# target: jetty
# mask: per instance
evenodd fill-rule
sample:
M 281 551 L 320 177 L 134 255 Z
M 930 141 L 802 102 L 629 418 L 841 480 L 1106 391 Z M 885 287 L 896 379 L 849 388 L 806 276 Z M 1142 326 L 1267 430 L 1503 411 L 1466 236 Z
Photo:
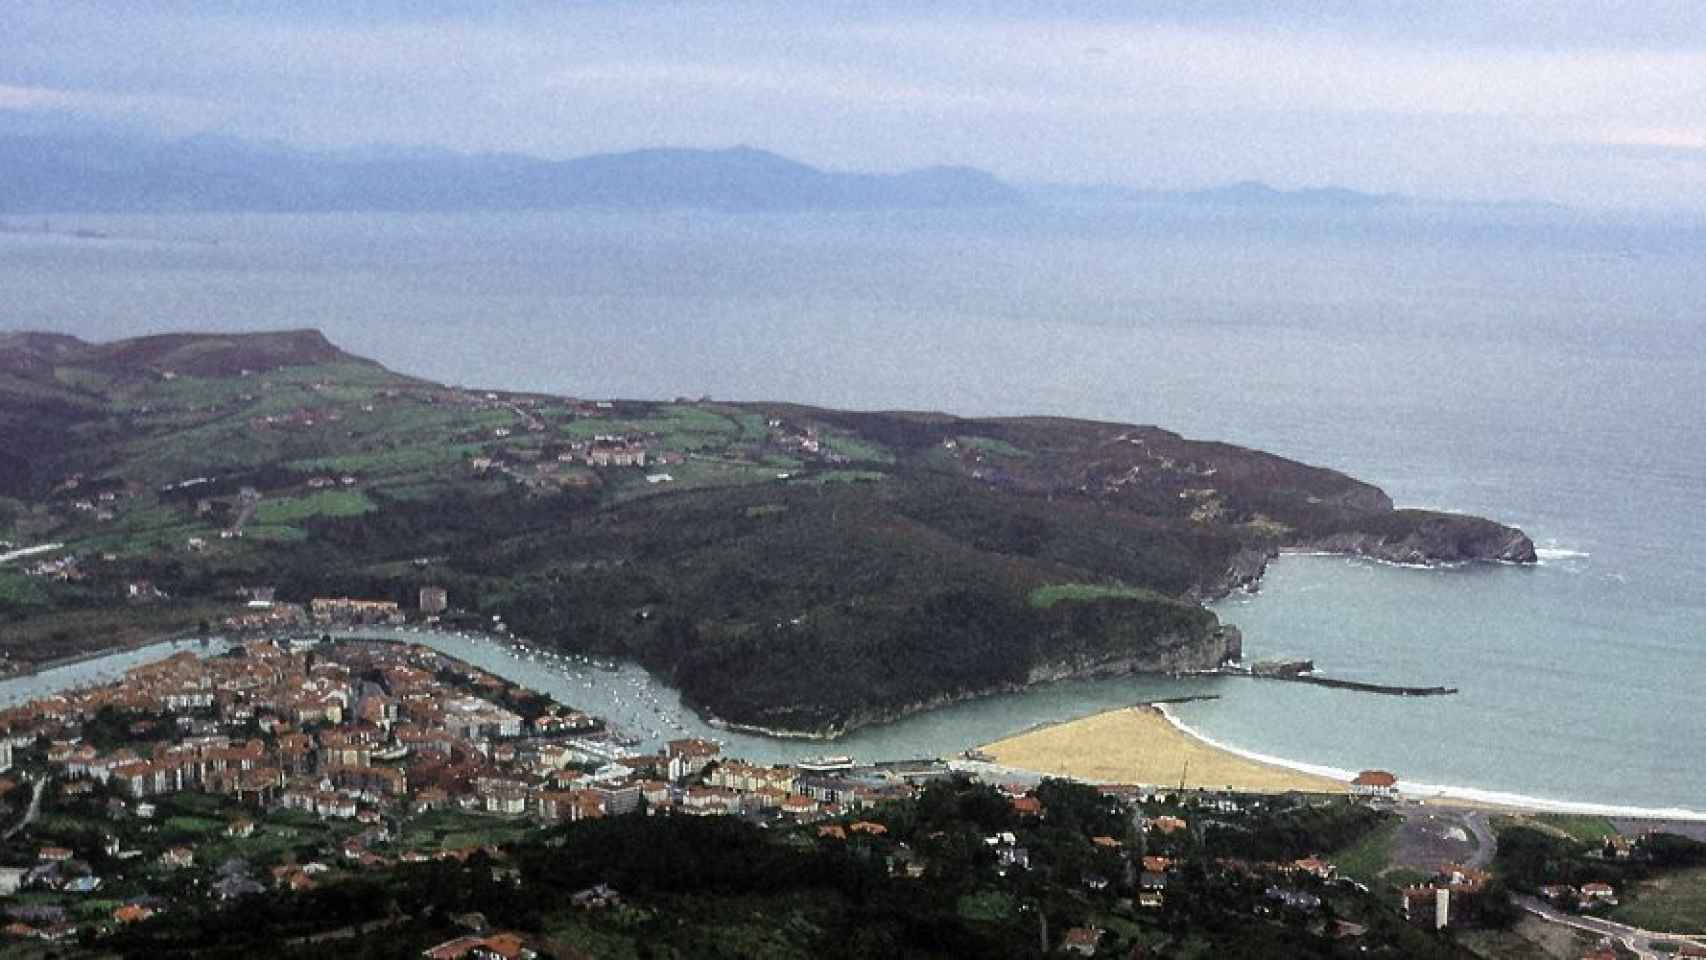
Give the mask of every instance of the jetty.
M 1314 684 L 1320 686 L 1384 695 L 1412 697 L 1454 695 L 1459 688 L 1443 686 L 1409 686 L 1340 679 L 1317 674 L 1312 660 L 1289 660 L 1285 661 L 1263 661 L 1242 667 L 1224 667 L 1220 672 L 1226 675 Z

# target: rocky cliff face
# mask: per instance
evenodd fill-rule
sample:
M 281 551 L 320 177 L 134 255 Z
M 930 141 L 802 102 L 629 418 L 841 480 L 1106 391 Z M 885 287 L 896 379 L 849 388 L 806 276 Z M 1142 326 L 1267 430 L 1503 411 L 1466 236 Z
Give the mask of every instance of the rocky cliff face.
M 1070 679 L 1080 679 L 1138 673 L 1176 673 L 1211 669 L 1242 657 L 1242 636 L 1237 628 L 1229 624 L 1219 624 L 1199 638 L 1171 635 L 1158 638 L 1151 649 L 1119 656 L 1038 663 L 1030 668 L 1024 687 Z
M 1358 529 L 1333 532 L 1292 546 L 1296 548 L 1346 554 L 1397 563 L 1428 565 L 1484 561 L 1532 563 L 1537 559 L 1532 541 L 1520 530 L 1478 517 L 1413 510 L 1397 510 L 1358 524 Z
M 1198 638 L 1174 633 L 1158 639 L 1151 650 L 1098 658 L 1085 657 L 1034 664 L 1023 682 L 1002 684 L 981 689 L 955 691 L 900 706 L 863 708 L 828 724 L 809 722 L 810 705 L 800 705 L 798 717 L 788 717 L 789 710 L 777 711 L 778 719 L 762 724 L 729 721 L 707 714 L 707 721 L 720 728 L 783 738 L 821 740 L 835 739 L 861 727 L 898 721 L 912 715 L 961 702 L 1004 693 L 1015 693 L 1049 683 L 1136 674 L 1168 674 L 1207 670 L 1242 659 L 1242 634 L 1232 624 L 1218 624 Z
M 1268 562 L 1277 555 L 1277 551 L 1267 548 L 1247 547 L 1234 552 L 1222 576 L 1201 585 L 1200 589 L 1192 593 L 1191 598 L 1204 603 L 1220 599 L 1237 590 L 1255 591 L 1265 573 Z

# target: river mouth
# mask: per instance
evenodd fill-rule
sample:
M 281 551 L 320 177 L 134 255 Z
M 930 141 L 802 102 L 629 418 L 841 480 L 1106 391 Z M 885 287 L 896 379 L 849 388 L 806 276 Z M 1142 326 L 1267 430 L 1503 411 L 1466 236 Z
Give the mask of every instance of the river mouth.
M 795 762 L 828 752 L 851 755 L 862 761 L 949 757 L 1027 728 L 1141 702 L 1219 695 L 1228 678 L 1137 675 L 1056 683 L 957 702 L 829 739 L 777 738 L 713 725 L 683 703 L 679 694 L 636 663 L 561 654 L 510 638 L 412 627 L 356 627 L 334 630 L 335 637 L 421 644 L 551 697 L 568 706 L 605 718 L 639 750 L 653 751 L 672 738 L 700 737 L 722 741 L 725 754 L 765 763 Z M 14 704 L 62 690 L 120 679 L 127 668 L 184 651 L 213 655 L 229 648 L 226 639 L 216 638 L 205 644 L 195 640 L 168 641 L 116 652 L 0 682 L 0 705 Z
M 1136 675 L 1085 681 L 1068 681 L 958 702 L 829 738 L 782 738 L 714 725 L 683 704 L 679 693 L 633 662 L 587 659 L 545 651 L 524 641 L 439 631 L 361 629 L 341 632 L 337 635 L 421 643 L 515 682 L 548 694 L 570 706 L 606 718 L 622 733 L 638 740 L 636 749 L 653 750 L 671 738 L 700 737 L 722 741 L 725 754 L 768 763 L 796 762 L 828 752 L 850 755 L 862 761 L 950 757 L 1028 727 L 1071 719 L 1101 710 L 1155 700 L 1216 695 L 1226 678 Z
M 1413 570 L 1330 556 L 1285 556 L 1272 563 L 1260 594 L 1234 596 L 1211 605 L 1220 616 L 1245 630 L 1246 658 L 1308 656 L 1325 672 L 1348 678 L 1448 684 L 1461 689 L 1451 697 L 1391 697 L 1300 684 L 1260 683 L 1241 677 L 1135 675 L 1057 683 L 950 704 L 827 740 L 786 739 L 715 727 L 684 705 L 676 692 L 636 664 L 562 655 L 507 638 L 405 627 L 340 629 L 338 636 L 421 643 L 610 721 L 642 750 L 654 750 L 671 738 L 704 737 L 723 741 L 725 753 L 760 762 L 796 762 L 828 752 L 868 761 L 950 757 L 1039 725 L 1063 722 L 1134 703 L 1187 699 L 1169 711 L 1194 733 L 1230 751 L 1341 779 L 1369 766 L 1391 769 L 1419 791 L 1528 807 L 1632 815 L 1692 816 L 1691 799 L 1706 793 L 1706 771 L 1648 755 L 1667 740 L 1637 721 L 1603 732 L 1559 735 L 1557 701 L 1536 700 L 1510 688 L 1513 674 L 1540 692 L 1604 688 L 1591 671 L 1631 669 L 1608 654 L 1586 665 L 1530 659 L 1522 615 L 1568 584 L 1567 557 L 1528 571 L 1492 565 L 1450 570 Z M 68 687 L 115 680 L 130 666 L 185 650 L 215 654 L 225 647 L 220 640 L 162 642 L 0 682 L 0 703 L 14 703 Z M 1672 722 L 1706 728 L 1699 712 L 1678 710 Z M 1515 604 L 1511 618 L 1488 620 L 1487 611 Z M 1624 720 L 1645 715 L 1630 708 Z

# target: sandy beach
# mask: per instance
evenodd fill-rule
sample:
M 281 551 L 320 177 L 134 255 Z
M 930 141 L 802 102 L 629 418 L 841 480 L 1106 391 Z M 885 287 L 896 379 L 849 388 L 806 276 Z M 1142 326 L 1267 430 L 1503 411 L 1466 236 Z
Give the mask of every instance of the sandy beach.
M 1230 789 L 1245 792 L 1289 792 L 1346 793 L 1344 782 L 1242 757 L 1204 742 L 1174 727 L 1156 706 L 1137 706 L 1112 710 L 1018 734 L 980 748 L 1000 765 L 1090 781 L 1168 785 L 1178 785 L 1182 776 L 1186 787 L 1201 789 Z

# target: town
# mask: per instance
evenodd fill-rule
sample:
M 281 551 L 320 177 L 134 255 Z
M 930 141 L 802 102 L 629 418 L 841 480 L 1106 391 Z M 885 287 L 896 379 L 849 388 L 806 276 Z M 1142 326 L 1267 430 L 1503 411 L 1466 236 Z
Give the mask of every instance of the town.
M 359 876 L 433 863 L 489 863 L 496 876 L 520 878 L 504 850 L 554 825 L 636 816 L 732 819 L 797 835 L 801 841 L 880 851 L 886 875 L 916 881 L 948 862 L 997 883 L 1023 883 L 1033 869 L 1067 883 L 1091 908 L 1044 947 L 1084 956 L 1142 940 L 1143 916 L 1198 909 L 1206 888 L 1237 895 L 1251 915 L 1302 922 L 1333 943 L 1386 942 L 1395 918 L 1417 932 L 1479 925 L 1510 910 L 1504 888 L 1484 870 L 1450 862 L 1403 888 L 1395 906 L 1369 900 L 1369 888 L 1320 855 L 1380 821 L 1398 800 L 1395 776 L 1367 770 L 1347 798 L 1263 796 L 988 776 L 982 785 L 938 761 L 762 765 L 724 756 L 718 743 L 697 737 L 672 740 L 655 753 L 635 753 L 601 720 L 418 643 L 308 636 L 251 634 L 217 656 L 185 651 L 132 668 L 117 682 L 57 693 L 0 711 L 3 801 L 17 819 L 0 846 L 0 893 L 12 943 L 97 943 L 174 911 L 229 908 L 255 896 L 303 895 Z M 477 925 L 422 951 L 433 958 L 552 955 L 537 933 Z M 951 796 L 979 839 L 975 851 L 944 849 L 941 831 L 920 833 L 917 811 Z M 391 615 L 381 606 L 328 598 L 311 605 L 316 615 L 346 623 Z M 1540 891 L 1583 911 L 1613 897 L 1609 883 Z M 576 904 L 621 902 L 622 892 L 601 881 L 574 894 Z M 1639 847 L 1624 843 L 1617 856 L 1639 855 Z

